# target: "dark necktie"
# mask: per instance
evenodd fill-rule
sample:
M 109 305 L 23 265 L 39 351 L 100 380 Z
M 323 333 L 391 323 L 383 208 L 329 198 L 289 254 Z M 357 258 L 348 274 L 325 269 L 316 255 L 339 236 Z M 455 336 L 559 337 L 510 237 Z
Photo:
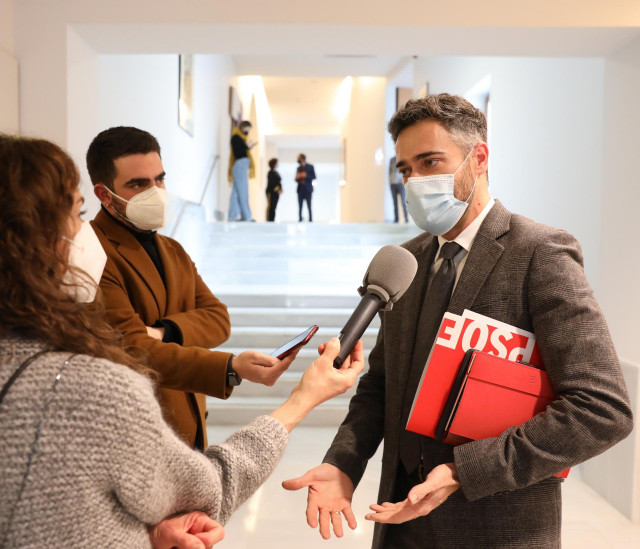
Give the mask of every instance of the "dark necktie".
M 412 473 L 419 465 L 421 456 L 420 435 L 404 430 L 409 414 L 427 359 L 450 300 L 456 276 L 455 264 L 453 260 L 462 248 L 458 243 L 448 242 L 441 247 L 440 256 L 443 260 L 432 280 L 423 303 L 415 339 L 411 368 L 403 403 L 402 426 L 403 430 L 400 437 L 399 451 L 401 460 L 408 473 Z

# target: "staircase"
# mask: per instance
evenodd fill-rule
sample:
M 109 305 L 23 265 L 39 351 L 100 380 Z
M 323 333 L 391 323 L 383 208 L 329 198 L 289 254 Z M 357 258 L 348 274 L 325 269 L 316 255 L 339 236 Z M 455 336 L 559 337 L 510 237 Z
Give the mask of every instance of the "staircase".
M 204 280 L 215 295 L 228 306 L 232 326 L 230 339 L 217 349 L 238 354 L 247 348 L 269 353 L 313 324 L 320 328 L 308 345 L 300 351 L 296 360 L 272 388 L 245 381 L 235 391 L 227 402 L 208 397 L 209 423 L 214 424 L 244 424 L 259 415 L 270 412 L 283 402 L 300 379 L 301 374 L 317 356 L 317 345 L 337 335 L 359 301 L 357 290 L 373 255 L 384 245 L 401 243 L 421 232 L 414 225 L 392 224 L 208 223 L 192 222 L 186 218 L 176 236 L 191 256 Z M 351 392 L 318 406 L 305 420 L 306 425 L 337 426 L 345 417 Z M 379 322 L 377 317 L 363 336 L 366 357 L 375 343 Z

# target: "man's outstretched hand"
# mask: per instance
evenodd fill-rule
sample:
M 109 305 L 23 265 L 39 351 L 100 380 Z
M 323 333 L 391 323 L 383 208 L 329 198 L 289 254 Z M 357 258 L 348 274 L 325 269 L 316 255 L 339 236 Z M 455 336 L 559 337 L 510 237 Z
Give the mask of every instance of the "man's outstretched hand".
M 321 536 L 325 539 L 331 538 L 331 525 L 337 538 L 343 536 L 342 516 L 344 516 L 350 528 L 354 530 L 357 526 L 355 517 L 351 508 L 351 503 L 354 489 L 350 478 L 338 468 L 332 465 L 325 463 L 312 469 L 300 477 L 283 481 L 282 486 L 288 490 L 298 490 L 308 486 L 308 497 L 306 513 L 308 525 L 313 528 L 319 527 Z
M 429 474 L 424 483 L 412 487 L 406 500 L 396 503 L 386 502 L 380 505 L 374 504 L 369 507 L 374 513 L 366 514 L 366 519 L 381 523 L 400 524 L 428 514 L 440 505 L 453 493 L 461 487 L 458 481 L 456 466 L 453 462 L 436 466 Z

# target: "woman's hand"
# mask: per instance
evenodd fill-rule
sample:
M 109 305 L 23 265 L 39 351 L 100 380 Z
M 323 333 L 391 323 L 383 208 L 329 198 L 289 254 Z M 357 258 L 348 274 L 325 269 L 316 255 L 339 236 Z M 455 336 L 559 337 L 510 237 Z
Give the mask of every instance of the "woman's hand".
M 305 372 L 298 386 L 294 389 L 294 393 L 297 391 L 314 407 L 321 403 L 347 391 L 354 383 L 364 367 L 363 341 L 358 341 L 351 353 L 339 369 L 334 368 L 333 363 L 340 350 L 340 341 L 336 338 L 332 338 L 329 342 L 320 345 L 318 349 L 321 354 L 309 367 Z
M 221 524 L 214 520 L 204 513 L 196 511 L 179 515 L 163 520 L 155 526 L 149 528 L 149 535 L 153 549 L 209 549 L 224 538 L 225 532 Z
M 288 400 L 270 415 L 279 420 L 290 431 L 317 405 L 333 397 L 343 393 L 352 387 L 364 367 L 363 343 L 359 340 L 350 355 L 344 362 L 339 369 L 333 368 L 333 362 L 340 350 L 340 343 L 337 338 L 333 338 L 328 342 L 318 348 L 322 353 L 309 367 L 304 373 L 300 382 L 293 390 Z

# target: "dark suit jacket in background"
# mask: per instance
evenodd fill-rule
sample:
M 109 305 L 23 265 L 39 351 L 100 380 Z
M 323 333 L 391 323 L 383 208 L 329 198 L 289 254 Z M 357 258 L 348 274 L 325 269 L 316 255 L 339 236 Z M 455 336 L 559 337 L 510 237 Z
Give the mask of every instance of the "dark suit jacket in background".
M 306 163 L 304 166 L 300 165 L 297 167 L 296 174 L 296 181 L 298 182 L 297 189 L 297 194 L 302 194 L 306 196 L 310 196 L 313 191 L 313 185 L 312 183 L 316 178 L 315 170 L 313 165 Z M 305 172 L 306 176 L 305 178 L 298 178 L 298 176 L 301 172 Z
M 230 334 L 230 322 L 226 306 L 213 295 L 199 275 L 192 261 L 179 243 L 168 237 L 156 234 L 157 247 L 164 268 L 166 285 L 146 251 L 130 232 L 101 210 L 91 223 L 108 257 L 100 285 L 106 310 L 106 320 L 123 335 L 125 346 L 137 346 L 149 353 L 148 366 L 160 374 L 158 397 L 167 421 L 187 444 L 193 446 L 198 424 L 202 426 L 206 446 L 205 414 L 206 410 L 205 395 L 227 398 L 232 391 L 226 385 L 226 366 L 230 354 L 208 350 L 225 342 Z M 154 325 L 159 320 L 170 320 L 178 326 L 182 334 L 184 344 L 164 343 L 149 336 L 145 327 Z
M 561 481 L 552 475 L 602 452 L 629 434 L 632 427 L 632 416 L 626 387 L 605 320 L 585 277 L 580 246 L 570 234 L 509 213 L 497 200 L 480 227 L 447 310 L 460 316 L 465 308 L 535 333 L 549 378 L 559 399 L 524 425 L 508 429 L 500 436 L 455 447 L 423 437 L 428 470 L 441 463 L 455 461 L 462 487 L 428 517 L 432 533 L 425 532 L 424 547 L 452 548 L 554 548 L 560 545 Z M 370 458 L 385 438 L 378 502 L 392 501 L 397 468 L 399 436 L 405 425 L 400 424 L 414 341 L 429 270 L 438 248 L 437 237 L 424 233 L 403 245 L 418 259 L 418 273 L 409 289 L 391 311 L 381 313 L 382 322 L 377 342 L 369 357 L 369 370 L 362 377 L 345 418 L 324 460 L 342 469 L 357 486 Z M 385 527 L 376 523 L 373 548 L 383 547 Z

